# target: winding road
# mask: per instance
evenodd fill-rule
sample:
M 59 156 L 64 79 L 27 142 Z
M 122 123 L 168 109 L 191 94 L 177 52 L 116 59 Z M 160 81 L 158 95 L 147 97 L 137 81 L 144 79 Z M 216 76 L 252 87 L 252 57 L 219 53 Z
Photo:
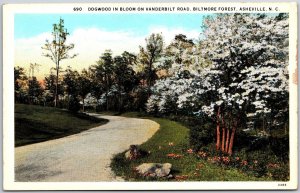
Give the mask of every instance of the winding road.
M 15 181 L 22 182 L 35 182 L 39 181 L 46 182 L 84 182 L 107 181 L 123 181 L 123 179 L 114 175 L 109 166 L 113 155 L 125 151 L 132 144 L 141 144 L 148 140 L 159 128 L 159 124 L 151 120 L 134 118 L 129 118 L 118 116 L 104 116 L 97 114 L 90 114 L 90 115 L 99 117 L 110 120 L 107 124 L 96 127 L 77 134 L 58 139 L 15 148 Z

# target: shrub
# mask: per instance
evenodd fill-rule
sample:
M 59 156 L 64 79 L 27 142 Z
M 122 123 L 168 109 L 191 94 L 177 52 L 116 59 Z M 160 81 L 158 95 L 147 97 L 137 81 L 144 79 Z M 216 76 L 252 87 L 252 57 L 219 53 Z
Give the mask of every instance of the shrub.
M 261 177 L 265 175 L 266 175 L 267 169 L 267 164 L 270 158 L 269 155 L 268 157 L 269 152 L 259 151 L 256 151 L 252 152 L 248 152 L 247 157 L 248 160 L 250 160 L 250 162 L 252 165 L 253 166 L 252 171 L 256 177 Z
M 269 138 L 269 142 L 270 148 L 275 155 L 279 158 L 281 159 L 279 160 L 285 162 L 289 160 L 289 137 L 287 136 L 283 137 L 271 137 Z
M 289 179 L 290 172 L 289 171 L 289 164 L 271 164 L 273 165 L 268 165 L 267 169 L 268 173 L 274 180 L 281 181 L 288 181 Z
M 213 142 L 214 138 L 214 125 L 212 122 L 212 121 L 205 117 L 203 117 L 199 119 L 197 124 L 191 127 L 190 128 L 190 142 L 191 146 L 193 146 L 196 151 L 197 149 L 197 151 L 204 147 Z
M 69 105 L 68 109 L 73 112 L 76 112 L 80 110 L 80 105 L 79 101 L 77 97 L 71 96 L 70 98 Z

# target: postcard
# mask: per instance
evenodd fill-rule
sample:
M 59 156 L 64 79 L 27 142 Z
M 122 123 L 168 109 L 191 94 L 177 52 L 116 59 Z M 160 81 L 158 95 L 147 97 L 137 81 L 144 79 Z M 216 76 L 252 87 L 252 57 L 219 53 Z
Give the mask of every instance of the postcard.
M 3 6 L 3 154 L 4 190 L 289 190 L 298 188 L 297 53 L 297 3 L 115 3 L 7 4 Z

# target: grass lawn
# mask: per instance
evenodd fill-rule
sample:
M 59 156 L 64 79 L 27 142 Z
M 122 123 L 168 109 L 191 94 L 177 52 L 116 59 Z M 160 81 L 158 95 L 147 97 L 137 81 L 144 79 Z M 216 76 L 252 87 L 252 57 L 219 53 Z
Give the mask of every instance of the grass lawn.
M 191 154 L 186 151 L 190 148 L 188 141 L 189 129 L 176 122 L 161 118 L 145 117 L 154 121 L 160 124 L 160 128 L 154 136 L 146 142 L 138 147 L 146 151 L 150 151 L 150 154 L 146 157 L 131 161 L 127 161 L 124 157 L 124 152 L 115 156 L 112 161 L 111 166 L 116 175 L 124 177 L 127 181 L 142 181 L 165 180 L 167 179 L 156 179 L 145 177 L 143 178 L 136 175 L 132 169 L 142 163 L 147 163 L 151 162 L 158 163 L 172 163 L 172 172 L 173 176 L 177 176 L 179 178 L 168 179 L 169 181 L 179 180 L 180 177 L 186 181 L 259 181 L 272 180 L 268 178 L 258 178 L 253 175 L 247 174 L 240 170 L 233 168 L 224 168 L 197 157 L 194 153 Z M 184 156 L 180 158 L 170 158 L 166 155 L 171 153 L 178 154 Z M 139 114 L 130 112 L 122 115 L 123 116 L 136 117 L 140 117 Z
M 100 119 L 83 114 L 76 114 L 65 110 L 49 107 L 45 107 L 33 105 L 15 104 L 15 146 L 20 146 L 40 142 L 49 140 L 59 138 L 80 132 L 88 129 L 94 127 L 107 123 L 108 120 Z

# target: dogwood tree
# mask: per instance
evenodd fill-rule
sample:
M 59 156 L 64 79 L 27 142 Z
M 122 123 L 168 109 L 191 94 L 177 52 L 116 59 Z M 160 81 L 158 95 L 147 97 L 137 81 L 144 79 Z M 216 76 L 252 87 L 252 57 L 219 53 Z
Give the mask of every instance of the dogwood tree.
M 155 84 L 152 88 L 152 94 L 149 99 L 147 105 L 147 111 L 149 112 L 170 113 L 177 114 L 178 112 L 188 114 L 192 112 L 197 109 L 195 104 L 196 104 L 198 99 L 196 92 L 199 87 L 200 78 L 199 74 L 203 68 L 204 62 L 199 55 L 198 48 L 193 42 L 192 40 L 188 40 L 185 35 L 180 34 L 175 36 L 175 38 L 167 48 L 164 52 L 164 56 L 162 60 L 164 64 L 169 64 L 164 66 L 167 71 L 167 75 L 163 78 L 157 80 Z
M 232 150 L 236 129 L 242 125 L 246 116 L 265 116 L 269 114 L 279 113 L 283 111 L 287 111 L 288 106 L 284 106 L 279 109 L 271 107 L 279 99 L 281 95 L 287 95 L 288 89 L 288 76 L 287 71 L 288 49 L 288 17 L 284 14 L 280 14 L 276 17 L 272 17 L 261 14 L 220 14 L 215 17 L 207 18 L 204 22 L 205 30 L 203 34 L 204 38 L 201 42 L 203 55 L 212 61 L 212 66 L 203 73 L 205 84 L 204 90 L 214 93 L 213 97 L 207 101 L 207 104 L 202 107 L 201 111 L 211 116 L 215 117 L 217 127 L 216 128 L 216 149 L 232 155 Z M 221 135 L 221 126 L 222 128 L 222 138 Z

